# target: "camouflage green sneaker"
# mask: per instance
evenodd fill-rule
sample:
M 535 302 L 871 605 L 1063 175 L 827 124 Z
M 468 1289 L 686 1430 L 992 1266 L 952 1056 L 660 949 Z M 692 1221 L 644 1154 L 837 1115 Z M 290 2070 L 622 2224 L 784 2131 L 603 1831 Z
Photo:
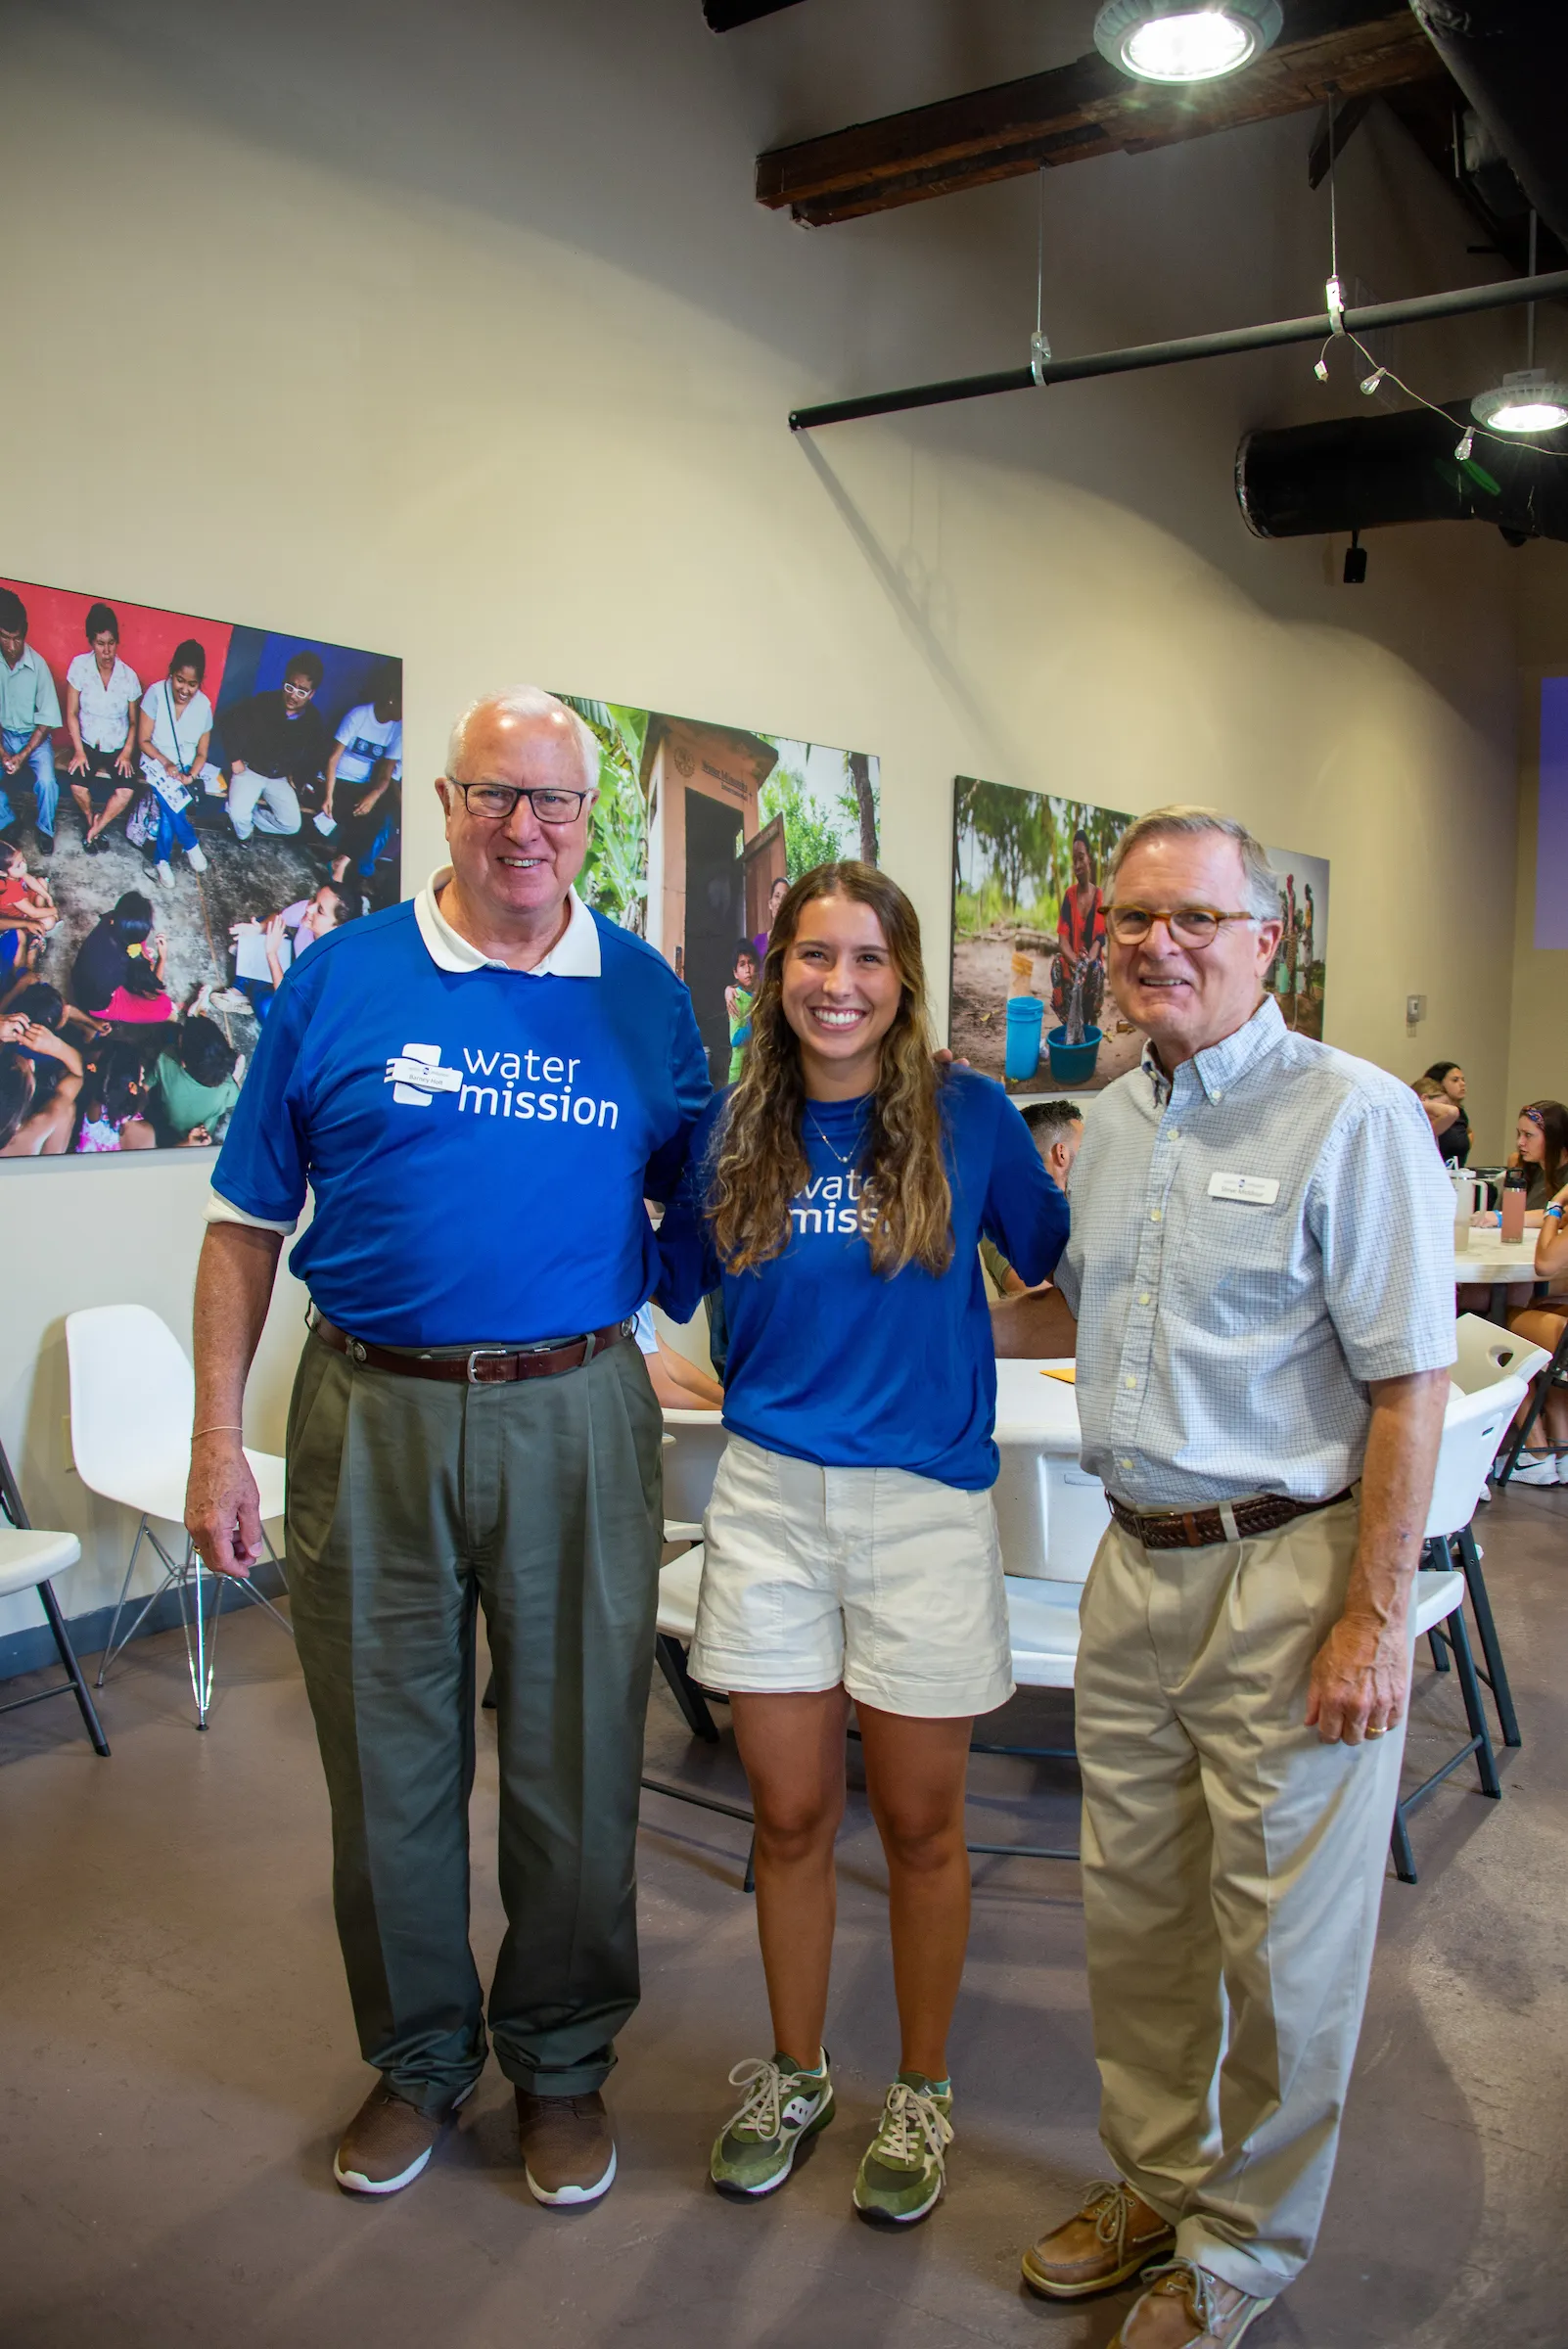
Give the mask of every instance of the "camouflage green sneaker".
M 889 2089 L 879 2129 L 859 2167 L 853 2190 L 854 2209 L 865 2219 L 879 2225 L 908 2225 L 922 2220 L 934 2208 L 944 2189 L 945 2149 L 952 2140 L 950 2084 L 934 2085 L 919 2074 L 901 2073 Z
M 755 2198 L 773 2192 L 788 2180 L 800 2143 L 825 2127 L 834 2115 L 834 2098 L 826 2050 L 822 2050 L 819 2070 L 801 2071 L 785 2056 L 743 2062 L 729 2073 L 730 2084 L 745 2091 L 743 2101 L 714 2144 L 711 2161 L 712 2182 L 723 2194 Z

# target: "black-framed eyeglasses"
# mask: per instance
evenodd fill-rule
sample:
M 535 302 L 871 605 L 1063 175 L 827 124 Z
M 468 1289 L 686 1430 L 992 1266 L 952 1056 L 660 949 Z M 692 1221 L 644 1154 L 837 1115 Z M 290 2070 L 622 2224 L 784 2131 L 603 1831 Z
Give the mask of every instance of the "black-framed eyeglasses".
M 1156 908 L 1130 903 L 1105 906 L 1104 917 L 1108 933 L 1118 944 L 1129 945 L 1144 942 L 1157 924 L 1164 923 L 1174 943 L 1192 949 L 1211 946 L 1224 924 L 1235 922 L 1256 922 L 1263 918 L 1246 911 L 1223 911 L 1200 903 L 1173 908 Z
M 536 821 L 547 826 L 566 826 L 577 820 L 585 801 L 593 796 L 588 790 L 571 790 L 554 787 L 515 787 L 489 782 L 465 783 L 449 776 L 444 779 L 462 795 L 469 813 L 486 820 L 508 821 L 522 799 L 528 799 Z

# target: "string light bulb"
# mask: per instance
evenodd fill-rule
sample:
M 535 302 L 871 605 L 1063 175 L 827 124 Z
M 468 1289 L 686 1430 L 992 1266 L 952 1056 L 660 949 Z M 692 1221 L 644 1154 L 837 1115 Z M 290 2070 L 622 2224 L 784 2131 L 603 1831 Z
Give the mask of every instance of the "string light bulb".
M 1380 365 L 1361 381 L 1360 388 L 1361 392 L 1368 397 L 1375 396 L 1384 379 L 1385 371 Z
M 1470 458 L 1474 442 L 1474 427 L 1466 427 L 1454 450 L 1455 459 L 1460 463 L 1467 462 Z

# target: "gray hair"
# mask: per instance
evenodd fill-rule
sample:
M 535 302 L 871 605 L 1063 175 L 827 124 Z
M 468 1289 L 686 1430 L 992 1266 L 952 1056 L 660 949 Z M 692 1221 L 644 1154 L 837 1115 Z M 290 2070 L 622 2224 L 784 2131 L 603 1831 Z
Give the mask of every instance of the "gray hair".
M 1109 893 L 1130 852 L 1149 839 L 1170 835 L 1194 836 L 1211 833 L 1228 838 L 1237 848 L 1243 869 L 1245 909 L 1260 921 L 1282 919 L 1281 888 L 1261 842 L 1238 820 L 1211 807 L 1176 804 L 1152 811 L 1131 821 L 1117 843 L 1109 863 L 1106 886 Z
M 481 711 L 494 710 L 518 718 L 533 718 L 559 714 L 567 717 L 576 733 L 582 757 L 584 781 L 589 790 L 598 788 L 601 756 L 597 739 L 585 721 L 558 698 L 535 686 L 524 685 L 481 697 L 466 708 L 457 718 L 449 736 L 445 765 L 446 776 L 455 778 L 466 754 L 468 729 Z

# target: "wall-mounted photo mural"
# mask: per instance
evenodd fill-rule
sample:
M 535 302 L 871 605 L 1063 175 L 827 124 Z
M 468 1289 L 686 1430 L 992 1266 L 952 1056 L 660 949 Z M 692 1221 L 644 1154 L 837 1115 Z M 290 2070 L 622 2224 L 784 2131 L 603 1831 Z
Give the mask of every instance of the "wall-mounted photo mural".
M 134 604 L 117 596 L 0 579 L 0 1157 L 45 1157 L 205 1145 L 221 1139 L 271 999 L 290 964 L 332 929 L 400 896 L 401 662 L 308 636 Z
M 954 790 L 952 970 L 949 1036 L 952 1051 L 1022 1096 L 1099 1090 L 1138 1063 L 1142 1037 L 1120 1014 L 1105 983 L 1104 878 L 1110 854 L 1130 817 L 1126 811 L 961 776 Z M 1285 929 L 1265 982 L 1292 1030 L 1322 1036 L 1329 870 L 1327 860 L 1270 849 L 1267 854 L 1280 881 Z
M 855 857 L 875 864 L 879 853 L 879 762 L 876 757 L 650 710 L 562 694 L 595 733 L 600 747 L 600 797 L 580 890 L 595 909 L 650 940 L 688 984 L 715 1082 L 725 1083 L 743 1056 L 759 967 L 782 886 L 821 862 Z

